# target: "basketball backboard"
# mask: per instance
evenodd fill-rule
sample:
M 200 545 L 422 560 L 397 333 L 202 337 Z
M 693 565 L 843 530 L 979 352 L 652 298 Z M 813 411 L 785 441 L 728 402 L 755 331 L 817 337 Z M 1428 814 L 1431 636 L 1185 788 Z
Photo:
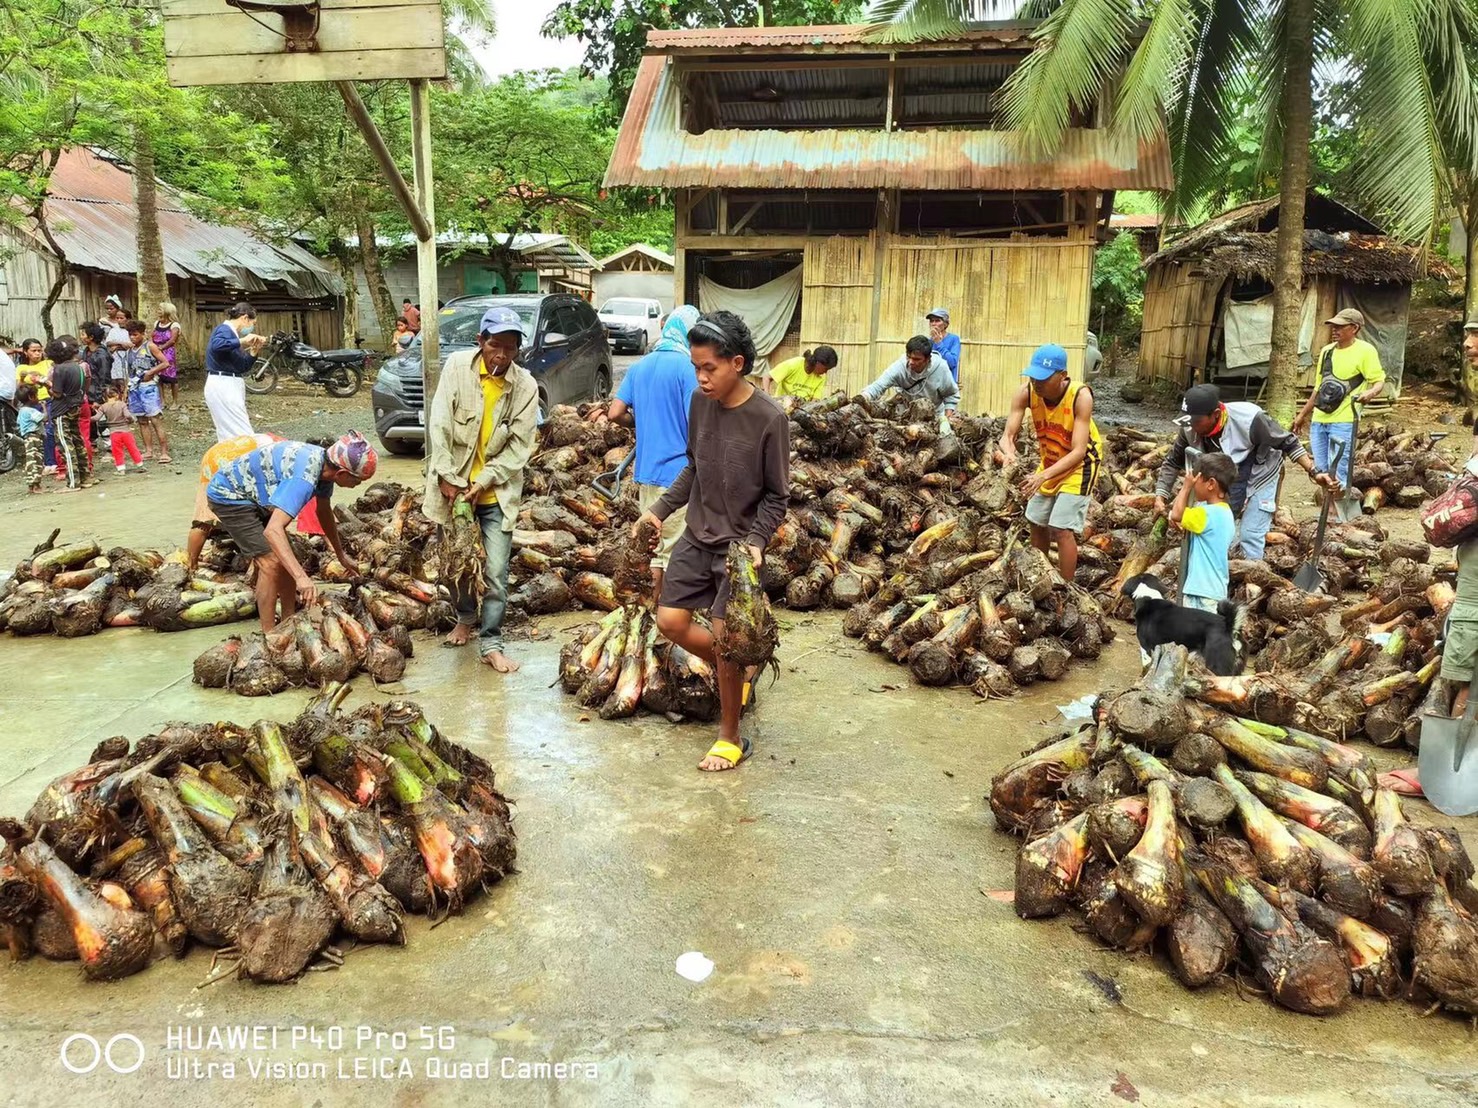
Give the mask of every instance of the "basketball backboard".
M 162 0 L 168 80 L 174 86 L 403 79 L 440 79 L 446 76 L 443 11 L 439 0 L 237 0 Z

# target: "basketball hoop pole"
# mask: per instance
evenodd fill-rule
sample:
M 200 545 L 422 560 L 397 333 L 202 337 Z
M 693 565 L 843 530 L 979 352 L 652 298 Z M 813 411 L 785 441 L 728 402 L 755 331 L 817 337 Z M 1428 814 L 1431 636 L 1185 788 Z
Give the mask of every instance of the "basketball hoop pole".
M 432 163 L 429 85 L 426 79 L 411 79 L 410 86 L 414 177 L 418 206 L 432 232 L 424 238 L 418 237 L 417 248 L 419 301 L 421 305 L 421 332 L 424 409 L 429 412 L 440 374 L 439 347 L 439 310 L 434 207 L 434 187 Z
M 425 79 L 411 79 L 409 83 L 411 104 L 414 189 L 406 182 L 389 149 L 352 82 L 340 80 L 337 85 L 347 109 L 379 164 L 382 172 L 410 222 L 417 238 L 418 298 L 422 307 L 421 332 L 424 409 L 428 412 L 439 377 L 439 320 L 434 207 L 434 186 L 430 140 L 429 85 Z

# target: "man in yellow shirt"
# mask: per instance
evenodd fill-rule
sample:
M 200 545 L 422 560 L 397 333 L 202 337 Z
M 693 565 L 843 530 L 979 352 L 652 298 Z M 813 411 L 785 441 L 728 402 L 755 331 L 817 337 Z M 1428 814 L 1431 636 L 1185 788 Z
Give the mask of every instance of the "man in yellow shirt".
M 801 355 L 781 362 L 772 369 L 769 380 L 771 394 L 776 397 L 795 396 L 804 403 L 822 397 L 826 389 L 826 374 L 838 365 L 838 358 L 834 349 L 828 346 L 819 346 L 814 351 L 808 350 Z
M 471 641 L 476 625 L 480 660 L 498 673 L 513 673 L 520 665 L 505 654 L 502 625 L 508 598 L 508 580 L 513 531 L 522 499 L 524 471 L 533 450 L 538 410 L 538 388 L 531 374 L 515 361 L 525 336 L 518 313 L 503 305 L 488 308 L 481 322 L 477 347 L 448 356 L 427 417 L 427 484 L 423 504 L 424 514 L 442 526 L 450 524 L 453 506 L 459 499 L 472 503 L 482 534 L 486 557 L 484 572 L 485 594 L 479 607 L 472 596 L 457 596 L 458 623 L 444 641 L 457 648 Z
M 1341 472 L 1333 475 L 1345 488 L 1349 488 L 1354 465 L 1352 445 L 1358 421 L 1357 407 L 1380 395 L 1383 390 L 1386 377 L 1375 346 L 1357 336 L 1365 323 L 1362 312 L 1347 307 L 1325 322 L 1330 325 L 1332 341 L 1322 349 L 1316 362 L 1318 376 L 1314 391 L 1293 424 L 1292 432 L 1299 435 L 1307 427 L 1317 473 L 1328 473 L 1333 442 L 1343 442 L 1345 446 L 1340 466 Z

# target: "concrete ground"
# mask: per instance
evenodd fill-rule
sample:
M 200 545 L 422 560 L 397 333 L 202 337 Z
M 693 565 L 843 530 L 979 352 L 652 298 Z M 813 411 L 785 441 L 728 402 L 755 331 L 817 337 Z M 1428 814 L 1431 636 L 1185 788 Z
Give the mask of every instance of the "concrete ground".
M 1129 676 L 1136 654 L 1122 638 L 1097 666 L 1010 702 L 982 703 L 959 691 L 925 689 L 841 636 L 836 615 L 786 616 L 780 682 L 764 691 L 751 726 L 757 755 L 734 774 L 696 773 L 708 731 L 654 720 L 592 721 L 553 687 L 561 631 L 580 617 L 550 620 L 540 641 L 513 644 L 526 668 L 510 679 L 479 670 L 472 655 L 421 641 L 400 693 L 418 700 L 441 729 L 489 757 L 517 808 L 521 870 L 436 929 L 414 920 L 406 947 L 354 949 L 342 969 L 276 988 L 224 980 L 201 988 L 211 960 L 203 950 L 114 984 L 85 984 L 74 966 L 35 961 L 0 968 L 0 1085 L 6 1105 L 109 1104 L 453 1104 L 491 1088 L 498 1102 L 541 1104 L 1165 1104 L 1478 1105 L 1474 1036 L 1467 1024 L 1396 1002 L 1358 1002 L 1325 1021 L 1287 1013 L 1227 981 L 1193 995 L 1176 984 L 1161 959 L 1110 953 L 1063 921 L 1022 923 L 998 894 L 1011 890 L 1015 841 L 995 832 L 982 797 L 994 770 L 1041 735 L 1055 705 Z M 168 719 L 291 717 L 303 695 L 254 702 L 189 684 L 189 661 L 221 632 L 115 631 L 84 640 L 0 638 L 0 813 L 22 813 L 47 779 L 79 764 L 99 737 L 146 734 Z M 43 497 L 11 512 L 0 538 L 0 564 L 11 565 L 53 526 L 118 542 L 161 545 L 184 537 L 191 482 L 162 475 L 100 485 L 101 496 Z M 138 1036 L 144 1061 L 130 1074 L 68 1072 L 59 1055 L 71 1035 Z M 169 1049 L 179 1027 L 276 1029 L 276 1045 Z M 677 975 L 675 959 L 695 950 L 716 964 L 701 984 Z M 261 1062 L 323 1064 L 323 1071 L 255 1073 Z M 74 1069 L 88 1069 L 93 1046 L 78 1038 L 66 1054 Z M 114 1064 L 129 1070 L 139 1051 L 129 1040 L 115 1041 Z M 562 1079 L 519 1067 L 577 1062 Z M 458 1080 L 427 1075 L 485 1061 Z M 392 461 L 387 474 L 407 481 L 415 466 Z M 361 681 L 351 705 L 373 695 Z

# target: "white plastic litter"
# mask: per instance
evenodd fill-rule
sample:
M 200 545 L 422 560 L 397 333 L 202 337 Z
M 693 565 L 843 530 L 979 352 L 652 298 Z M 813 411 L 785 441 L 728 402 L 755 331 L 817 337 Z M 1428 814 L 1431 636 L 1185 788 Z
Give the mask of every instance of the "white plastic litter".
M 1089 693 L 1065 705 L 1058 705 L 1057 709 L 1065 720 L 1072 721 L 1090 720 L 1093 715 L 1093 705 L 1097 697 L 1098 693 Z
M 1388 645 L 1392 637 L 1392 632 L 1367 632 L 1367 639 L 1378 646 L 1383 648 Z
M 714 963 L 700 952 L 690 951 L 679 956 L 676 960 L 676 972 L 685 979 L 696 983 L 701 982 L 708 978 L 715 968 Z

